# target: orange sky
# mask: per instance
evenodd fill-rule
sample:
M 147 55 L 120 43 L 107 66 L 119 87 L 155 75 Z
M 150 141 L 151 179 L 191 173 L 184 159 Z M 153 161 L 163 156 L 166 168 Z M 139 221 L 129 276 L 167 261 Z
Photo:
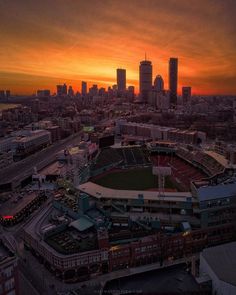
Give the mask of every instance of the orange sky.
M 236 26 L 235 22 L 236 8 L 236 1 L 232 0 L 121 0 L 86 0 L 19 0 L 0 0 L 0 31 L 1 35 L 0 58 L 0 89 L 11 89 L 12 93 L 25 94 L 35 93 L 37 89 L 48 88 L 55 92 L 55 84 L 66 82 L 76 90 L 80 90 L 80 81 L 83 80 L 106 87 L 116 83 L 116 68 L 126 68 L 128 85 L 135 85 L 138 92 L 138 73 L 139 63 L 144 57 L 145 52 L 153 64 L 153 79 L 158 73 L 163 76 L 165 83 L 165 88 L 168 88 L 168 63 L 169 57 L 179 57 L 179 90 L 184 86 L 192 86 L 193 93 L 210 94 L 236 94 Z

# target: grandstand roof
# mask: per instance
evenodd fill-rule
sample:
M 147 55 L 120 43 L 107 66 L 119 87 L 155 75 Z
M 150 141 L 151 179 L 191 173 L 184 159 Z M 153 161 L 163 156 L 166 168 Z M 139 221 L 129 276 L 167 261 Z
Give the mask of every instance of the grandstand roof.
M 148 191 L 126 190 L 117 190 L 101 186 L 96 184 L 92 182 L 88 182 L 83 184 L 82 183 L 79 187 L 79 188 L 82 192 L 86 193 L 98 199 L 104 198 L 111 199 L 140 199 L 140 195 L 141 196 L 146 200 L 157 200 L 176 201 L 185 202 L 189 201 L 189 198 L 192 198 L 192 194 L 189 192 L 168 192 Z
M 226 198 L 234 196 L 236 196 L 236 183 L 227 183 L 223 184 L 220 184 L 212 186 L 204 186 L 197 189 L 197 193 L 199 200 L 200 201 L 204 201 L 218 199 Z
M 213 151 L 204 151 L 205 153 L 206 154 L 213 158 L 214 159 L 219 163 L 225 168 L 228 168 L 229 167 L 228 160 L 223 156 Z
M 165 145 L 176 146 L 176 142 L 161 140 L 155 140 L 157 141 L 153 141 L 149 144 L 156 144 Z

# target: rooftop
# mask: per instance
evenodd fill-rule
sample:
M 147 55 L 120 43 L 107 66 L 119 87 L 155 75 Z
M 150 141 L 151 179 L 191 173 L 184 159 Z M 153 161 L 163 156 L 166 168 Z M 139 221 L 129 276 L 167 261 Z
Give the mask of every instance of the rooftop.
M 206 201 L 210 200 L 226 198 L 234 196 L 236 196 L 236 184 L 235 182 L 233 183 L 225 183 L 212 186 L 206 185 L 207 186 L 203 186 L 197 189 L 197 193 L 198 195 L 199 201 Z
M 188 198 L 192 198 L 192 194 L 189 192 L 166 192 L 148 191 L 126 190 L 118 190 L 112 189 L 98 185 L 92 182 L 89 182 L 82 184 L 78 187 L 82 192 L 86 193 L 98 199 L 104 198 L 111 199 L 138 199 L 141 197 L 146 200 L 163 200 L 163 199 L 167 201 L 180 201 L 185 202 L 189 200 Z
M 86 230 L 92 227 L 94 224 L 86 218 L 82 217 L 78 219 L 72 222 L 71 222 L 69 226 L 70 226 L 81 232 Z
M 224 281 L 232 285 L 236 286 L 236 242 L 232 242 L 232 243 L 225 244 L 218 246 L 210 248 L 204 249 L 202 253 L 203 257 L 214 272 L 220 280 Z
M 0 216 L 5 216 L 5 217 L 9 216 L 14 216 L 24 208 L 33 200 L 37 197 L 37 194 L 34 192 L 29 193 L 23 192 L 19 192 L 21 193 L 13 193 L 10 199 L 2 204 L 1 203 L 0 212 Z

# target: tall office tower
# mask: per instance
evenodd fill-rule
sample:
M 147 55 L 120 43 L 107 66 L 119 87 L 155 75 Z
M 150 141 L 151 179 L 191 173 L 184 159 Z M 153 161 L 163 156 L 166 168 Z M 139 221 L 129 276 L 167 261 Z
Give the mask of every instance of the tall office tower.
M 98 94 L 98 87 L 95 83 L 90 89 L 89 87 L 89 94 L 91 97 L 99 95 Z
M 164 82 L 163 78 L 159 75 L 157 75 L 154 81 L 154 90 L 156 90 L 158 92 L 162 92 L 164 89 Z
M 144 102 L 147 102 L 149 94 L 149 93 L 152 89 L 152 65 L 151 61 L 150 61 L 145 60 L 140 62 L 139 71 L 139 88 L 141 100 Z
M 191 97 L 191 87 L 184 86 L 186 87 L 182 87 L 182 98 L 183 104 L 184 104 L 190 101 Z
M 98 93 L 99 96 L 105 97 L 106 93 L 106 89 L 104 87 L 100 87 L 102 88 L 99 88 Z
M 6 98 L 9 98 L 11 95 L 10 90 L 6 90 Z
M 62 90 L 63 86 L 62 85 L 58 85 L 56 86 L 57 88 L 57 95 L 60 96 L 62 95 Z
M 5 91 L 4 90 L 0 90 L 0 98 L 3 99 L 5 98 Z
M 38 97 L 46 97 L 50 96 L 50 90 L 46 89 L 41 90 L 43 89 L 40 89 L 39 91 L 38 89 L 36 93 Z
M 61 85 L 57 85 L 57 95 L 59 96 L 63 95 L 67 95 L 67 85 L 65 84 Z
M 71 98 L 72 97 L 74 96 L 74 91 L 71 85 L 70 87 L 69 85 L 68 94 Z
M 117 69 L 117 82 L 118 92 L 120 93 L 124 93 L 126 90 L 126 70 L 124 69 Z
M 82 80 L 81 89 L 82 96 L 86 96 L 87 94 L 87 82 L 83 81 Z
M 67 95 L 68 94 L 67 91 L 67 85 L 65 84 L 64 83 L 62 87 L 63 95 Z
M 174 105 L 176 105 L 177 101 L 177 95 L 178 77 L 178 58 L 170 58 L 169 63 L 169 81 L 170 99 L 170 103 Z

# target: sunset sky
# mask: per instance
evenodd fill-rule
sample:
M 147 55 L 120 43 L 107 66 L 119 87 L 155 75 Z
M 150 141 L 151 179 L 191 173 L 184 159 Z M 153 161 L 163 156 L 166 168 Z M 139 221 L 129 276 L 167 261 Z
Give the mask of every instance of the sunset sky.
M 169 57 L 179 57 L 179 92 L 182 86 L 192 86 L 193 94 L 236 94 L 236 0 L 230 0 L 0 0 L 0 89 L 11 89 L 11 93 L 26 94 L 34 93 L 38 89 L 50 89 L 55 92 L 55 85 L 65 82 L 76 90 L 80 90 L 81 79 L 87 81 L 91 84 L 98 84 L 99 87 L 111 85 L 116 83 L 116 68 L 125 68 L 127 72 L 127 85 L 135 85 L 138 93 L 138 74 L 139 64 L 147 51 L 147 58 L 153 62 L 153 79 L 158 74 L 163 76 L 165 83 L 165 88 L 168 88 L 168 63 Z

